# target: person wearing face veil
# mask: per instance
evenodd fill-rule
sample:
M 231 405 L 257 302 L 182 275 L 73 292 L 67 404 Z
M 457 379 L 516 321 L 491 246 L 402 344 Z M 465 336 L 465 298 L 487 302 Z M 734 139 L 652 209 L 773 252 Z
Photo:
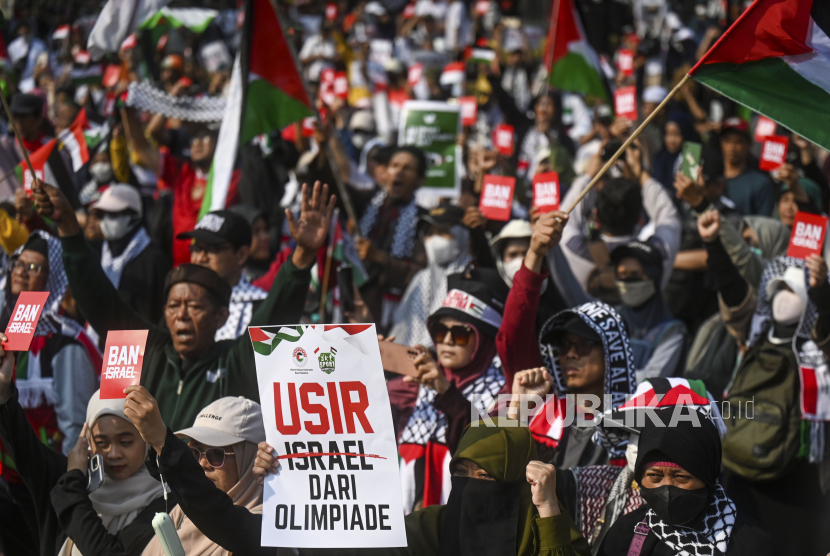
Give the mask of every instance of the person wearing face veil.
M 667 556 L 671 555 L 718 556 L 737 556 L 741 555 L 764 556 L 775 554 L 774 544 L 768 534 L 747 517 L 726 494 L 717 480 L 721 465 L 722 449 L 717 427 L 710 419 L 691 413 L 689 409 L 664 408 L 653 411 L 660 421 L 659 425 L 648 419 L 640 435 L 634 477 L 647 504 L 619 518 L 610 529 L 599 550 L 599 556 Z

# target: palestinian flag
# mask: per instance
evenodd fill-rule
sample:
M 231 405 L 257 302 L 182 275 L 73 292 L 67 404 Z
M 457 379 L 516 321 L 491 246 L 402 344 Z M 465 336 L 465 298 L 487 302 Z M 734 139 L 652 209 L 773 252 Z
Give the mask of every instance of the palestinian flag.
M 86 108 L 82 108 L 72 125 L 61 132 L 57 137 L 70 154 L 74 172 L 79 171 L 81 167 L 90 160 L 90 150 L 95 150 L 109 133 L 109 123 L 97 123 L 90 121 L 87 117 Z
M 82 85 L 93 85 L 100 84 L 103 73 L 103 68 L 101 63 L 92 63 L 91 55 L 86 51 L 78 51 L 74 57 L 74 64 L 70 76 L 73 84 L 77 86 Z
M 69 201 L 73 209 L 78 209 L 80 205 L 71 175 L 65 164 L 60 152 L 60 148 L 57 139 L 53 139 L 36 151 L 29 154 L 29 158 L 37 179 L 60 188 Z M 24 158 L 15 169 L 15 173 L 18 180 L 27 192 L 31 191 L 34 182 L 32 174 Z
M 233 69 L 228 98 L 200 215 L 224 208 L 239 144 L 247 143 L 258 136 L 280 130 L 290 124 L 316 114 L 309 98 L 292 49 L 283 32 L 283 27 L 270 0 L 246 0 L 245 28 L 242 33 L 243 41 Z
M 756 0 L 753 4 L 747 9 L 690 71 L 689 75 L 701 83 L 783 125 L 826 149 L 830 149 L 830 11 L 830 4 L 825 0 Z
M 363 286 L 368 281 L 369 276 L 360 258 L 353 238 L 343 226 L 342 222 L 339 217 L 338 210 L 336 209 L 332 219 L 333 221 L 331 226 L 332 258 L 336 261 L 342 264 L 349 264 L 352 268 L 353 279 L 355 284 L 358 288 Z
M 609 101 L 609 94 L 602 73 L 598 56 L 587 40 L 580 16 L 572 0 L 553 0 L 545 59 L 545 65 L 549 72 L 551 85 L 561 90 L 594 96 Z

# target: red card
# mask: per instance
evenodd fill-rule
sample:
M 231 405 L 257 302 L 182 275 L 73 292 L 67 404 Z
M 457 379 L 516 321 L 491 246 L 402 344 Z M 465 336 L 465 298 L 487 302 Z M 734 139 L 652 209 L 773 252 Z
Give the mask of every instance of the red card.
M 777 169 L 785 163 L 788 147 L 788 138 L 779 136 L 769 136 L 764 140 L 759 164 L 759 168 L 764 171 L 769 171 Z
M 764 116 L 759 116 L 758 120 L 755 127 L 754 136 L 754 140 L 757 142 L 762 143 L 766 137 L 776 134 L 777 123 Z
M 475 5 L 475 10 L 478 15 L 485 15 L 488 13 L 490 6 L 490 0 L 478 0 Z
M 636 94 L 636 87 L 632 86 L 619 88 L 615 91 L 614 98 L 615 113 L 618 118 L 624 118 L 633 122 L 637 120 L 638 116 Z
M 337 18 L 337 5 L 333 3 L 328 3 L 330 4 L 326 4 L 325 11 L 325 16 L 327 20 L 333 20 Z
M 493 143 L 501 155 L 510 156 L 513 154 L 513 148 L 514 130 L 513 126 L 505 124 L 500 124 L 494 129 L 493 138 Z
M 458 100 L 460 105 L 461 111 L 462 124 L 464 127 L 475 125 L 477 121 L 477 107 L 478 103 L 476 97 L 470 96 L 466 97 L 460 97 Z M 512 144 L 512 137 L 511 142 Z
M 498 176 L 494 175 L 485 175 L 482 188 L 479 209 L 486 218 L 491 220 L 506 221 L 510 220 L 511 214 L 512 201 L 515 188 L 516 179 L 511 177 Z
M 533 179 L 533 206 L 538 207 L 541 212 L 548 212 L 560 209 L 559 177 L 557 172 L 548 172 L 535 175 Z
M 302 137 L 309 138 L 313 136 L 315 128 L 316 117 L 307 117 L 302 120 L 301 131 Z
M 617 52 L 617 69 L 625 76 L 632 76 L 634 73 L 634 52 L 628 49 L 619 49 Z
M 407 80 L 410 86 L 415 86 L 421 81 L 423 74 L 423 64 L 417 63 L 409 67 L 407 74 Z
M 415 4 L 416 3 L 412 2 L 405 7 L 402 14 L 405 19 L 409 19 L 415 15 Z
M 102 85 L 107 88 L 115 87 L 118 83 L 120 79 L 121 73 L 121 69 L 120 65 L 111 64 L 106 67 L 102 79 Z
M 2 346 L 7 351 L 28 351 L 37 326 L 38 320 L 44 305 L 49 296 L 49 292 L 24 292 L 20 293 L 5 332 L 8 339 Z
M 828 217 L 802 212 L 797 212 L 793 225 L 788 249 L 787 256 L 796 258 L 805 259 L 812 254 L 821 255 L 828 221 Z
M 325 68 L 320 73 L 319 96 L 326 105 L 332 104 L 335 97 L 334 91 L 335 75 L 334 69 L 330 68 Z
M 349 85 L 347 76 L 345 71 L 335 73 L 334 77 L 333 86 L 333 92 L 335 96 L 344 99 L 348 99 L 349 89 Z
M 103 363 L 101 372 L 100 399 L 122 399 L 126 397 L 123 390 L 129 386 L 139 384 L 148 333 L 148 330 L 122 330 L 118 331 L 109 331 L 103 356 Z

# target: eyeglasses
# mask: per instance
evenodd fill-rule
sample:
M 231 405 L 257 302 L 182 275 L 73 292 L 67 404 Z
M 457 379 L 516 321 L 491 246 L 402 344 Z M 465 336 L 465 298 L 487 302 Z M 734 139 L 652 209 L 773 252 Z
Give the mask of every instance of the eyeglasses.
M 215 468 L 220 468 L 225 464 L 225 455 L 234 455 L 234 452 L 225 452 L 224 448 L 218 447 L 209 448 L 204 451 L 202 451 L 195 447 L 189 447 L 192 453 L 197 462 L 201 461 L 202 456 L 204 456 L 209 464 Z
M 215 255 L 222 251 L 234 247 L 229 243 L 224 243 L 208 245 L 200 243 L 192 243 L 189 248 L 191 254 L 205 253 L 208 255 Z
M 465 346 L 469 343 L 470 339 L 474 334 L 474 330 L 470 327 L 466 325 L 456 325 L 449 327 L 439 322 L 435 322 L 428 326 L 428 330 L 435 344 L 442 343 L 453 345 Z M 453 342 L 449 343 L 447 335 L 450 334 Z
M 12 265 L 13 272 L 19 272 L 27 276 L 31 272 L 36 276 L 40 274 L 44 269 L 43 265 L 40 265 L 32 263 L 25 263 L 16 259 Z
M 599 342 L 588 340 L 581 340 L 574 342 L 563 338 L 557 345 L 559 355 L 564 355 L 570 352 L 571 348 L 575 348 L 578 356 L 583 357 L 590 355 L 593 348 L 599 345 Z
M 190 141 L 192 145 L 197 144 L 195 143 L 201 142 L 206 145 L 212 138 L 212 134 L 204 134 L 199 136 L 193 137 L 191 137 Z

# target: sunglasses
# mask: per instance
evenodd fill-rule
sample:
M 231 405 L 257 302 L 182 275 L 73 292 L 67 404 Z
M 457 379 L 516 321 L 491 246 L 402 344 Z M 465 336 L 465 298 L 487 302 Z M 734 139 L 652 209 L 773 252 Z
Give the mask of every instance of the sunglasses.
M 439 322 L 435 322 L 428 326 L 428 331 L 435 344 L 442 343 L 452 345 L 467 346 L 474 334 L 474 330 L 470 327 L 466 325 L 456 325 L 449 327 Z M 452 344 L 447 339 L 448 333 L 452 339 Z
M 209 448 L 204 451 L 202 451 L 195 447 L 189 447 L 192 453 L 197 462 L 201 461 L 202 456 L 204 456 L 208 463 L 215 468 L 220 468 L 225 464 L 225 455 L 234 455 L 234 452 L 225 452 L 223 448 L 219 447 Z
M 574 342 L 563 338 L 557 345 L 557 348 L 559 355 L 565 355 L 570 352 L 571 348 L 575 348 L 578 356 L 583 357 L 590 355 L 593 348 L 599 345 L 599 342 L 588 340 L 581 340 Z

